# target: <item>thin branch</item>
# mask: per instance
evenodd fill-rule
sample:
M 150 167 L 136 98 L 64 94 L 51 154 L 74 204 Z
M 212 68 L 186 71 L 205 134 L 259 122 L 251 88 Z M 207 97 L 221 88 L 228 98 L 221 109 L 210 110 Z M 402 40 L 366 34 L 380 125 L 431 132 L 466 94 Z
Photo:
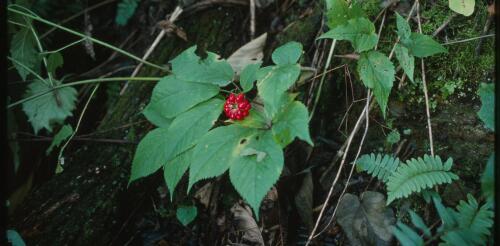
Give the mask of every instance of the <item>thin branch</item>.
M 480 36 L 466 39 L 454 41 L 446 42 L 448 43 L 444 43 L 441 45 L 449 45 L 454 44 L 467 42 L 472 41 L 479 39 L 482 39 L 490 37 L 494 37 L 496 35 L 494 34 L 489 34 L 481 36 Z
M 249 0 L 250 2 L 250 39 L 253 39 L 255 34 L 255 0 Z
M 316 91 L 316 96 L 311 113 L 309 117 L 309 122 L 313 117 L 319 100 L 323 85 L 326 73 L 325 73 L 328 68 L 330 65 L 333 54 L 333 52 L 335 48 L 337 40 L 335 39 L 334 39 L 330 47 L 329 53 L 327 59 L 326 64 L 324 68 L 324 71 L 321 77 L 317 92 Z

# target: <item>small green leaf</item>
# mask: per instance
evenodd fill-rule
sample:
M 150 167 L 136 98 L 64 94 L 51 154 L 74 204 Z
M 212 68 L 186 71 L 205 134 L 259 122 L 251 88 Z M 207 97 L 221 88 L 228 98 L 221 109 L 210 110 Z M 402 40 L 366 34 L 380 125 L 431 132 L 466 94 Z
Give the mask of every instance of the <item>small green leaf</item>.
M 395 12 L 396 13 L 397 21 L 397 31 L 398 35 L 400 38 L 400 40 L 406 40 L 409 38 L 410 38 L 411 33 L 411 29 L 408 23 L 399 13 Z
M 328 38 L 342 40 L 346 40 L 350 41 L 356 52 L 361 52 L 366 51 L 372 49 L 376 45 L 378 41 L 378 37 L 375 33 L 375 28 L 372 22 L 365 18 L 356 18 L 348 21 L 347 24 L 341 25 L 335 28 L 320 36 L 319 38 Z
M 115 18 L 115 22 L 120 26 L 125 26 L 133 15 L 134 14 L 140 0 L 121 0 L 117 7 L 117 13 Z
M 193 82 L 212 84 L 220 86 L 226 86 L 233 80 L 234 73 L 230 64 L 226 60 L 220 59 L 217 54 L 211 52 L 207 52 L 207 57 L 202 60 L 199 56 L 195 54 L 196 46 L 192 46 L 184 51 L 174 59 L 170 61 L 172 65 L 172 72 L 178 79 L 186 81 Z
M 411 81 L 414 81 L 414 69 L 415 65 L 414 62 L 414 58 L 411 54 L 410 56 L 408 49 L 402 45 L 401 44 L 397 44 L 395 49 L 395 53 L 396 57 L 398 60 L 405 73 Z
M 168 162 L 163 166 L 164 176 L 165 181 L 170 192 L 170 197 L 172 201 L 176 186 L 191 164 L 193 149 L 192 148 L 180 154 L 176 157 Z
M 495 110 L 494 112 L 495 104 L 495 94 L 494 83 L 481 83 L 480 87 L 477 93 L 480 97 L 481 101 L 481 108 L 477 113 L 479 117 L 484 123 L 487 128 L 495 132 L 495 124 L 494 126 L 495 121 L 494 116 L 495 118 Z
M 372 89 L 376 99 L 381 109 L 383 115 L 385 118 L 389 94 L 390 94 L 395 76 L 395 71 L 394 66 L 387 56 L 379 52 L 375 51 L 371 51 L 369 52 L 361 54 L 357 64 L 357 70 L 362 80 L 366 87 Z
M 240 75 L 240 83 L 243 89 L 243 92 L 247 92 L 251 90 L 253 87 L 253 83 L 256 79 L 257 75 L 257 71 L 259 70 L 261 63 L 262 62 L 257 62 L 259 63 L 250 64 L 245 67 L 242 71 Z
M 190 223 L 196 218 L 197 214 L 197 208 L 194 206 L 179 206 L 181 207 L 177 208 L 176 215 L 177 219 L 181 222 L 182 225 L 186 226 Z
M 145 108 L 142 113 L 146 118 L 149 121 L 157 127 L 168 128 L 172 121 L 172 118 L 168 118 L 164 117 L 156 110 L 153 108 L 152 104 L 148 104 Z
M 297 62 L 300 57 L 302 53 L 302 44 L 297 42 L 289 42 L 277 48 L 276 48 L 272 54 L 272 59 L 275 64 L 280 65 L 294 64 L 297 63 Z
M 397 130 L 393 130 L 387 135 L 386 139 L 387 143 L 391 144 L 391 145 L 399 142 L 400 140 L 400 135 L 398 131 Z
M 62 55 L 58 52 L 54 53 L 52 53 L 48 56 L 47 61 L 47 70 L 48 72 L 54 74 L 57 68 L 58 68 L 64 64 L 64 61 Z
M 233 162 L 229 169 L 229 173 L 231 182 L 240 195 L 245 199 L 252 208 L 258 219 L 259 215 L 259 210 L 261 201 L 274 184 L 279 178 L 283 168 L 284 162 L 283 152 L 281 148 L 273 139 L 269 131 L 267 131 L 260 134 L 254 135 L 247 140 L 246 146 L 241 152 L 248 148 L 252 148 L 260 152 L 266 153 L 262 160 L 258 161 L 259 155 L 251 155 L 239 156 L 236 161 Z
M 173 75 L 164 77 L 160 80 L 153 90 L 149 107 L 148 108 L 155 111 L 165 118 L 173 118 L 189 109 L 197 104 L 207 100 L 218 94 L 219 89 L 216 85 L 192 82 L 184 81 L 179 79 Z
M 456 12 L 465 16 L 470 16 L 474 12 L 475 0 L 449 0 L 449 8 L 455 12 Z
M 409 210 L 409 212 L 411 219 L 412 224 L 423 232 L 425 236 L 429 237 L 431 236 L 431 232 L 429 228 L 425 223 L 421 217 L 416 213 L 412 210 Z
M 310 137 L 308 124 L 309 122 L 309 117 L 307 108 L 300 102 L 295 101 L 290 104 L 281 112 L 277 116 L 273 122 L 272 131 L 275 139 L 283 148 L 293 141 L 295 137 L 297 137 L 302 140 L 306 142 L 312 146 L 314 145 Z
M 413 230 L 408 226 L 405 224 L 398 221 L 396 225 L 396 226 L 391 227 L 393 228 L 393 233 L 398 240 L 401 244 L 403 246 L 423 246 L 424 242 L 422 238 Z
M 446 48 L 437 42 L 429 36 L 418 33 L 411 33 L 409 40 L 401 40 L 402 44 L 408 49 L 411 55 L 421 58 L 430 56 L 441 53 L 447 53 Z
M 347 21 L 354 18 L 365 17 L 362 8 L 357 4 L 353 4 L 351 8 L 350 8 L 345 0 L 326 0 L 327 11 L 326 15 L 328 20 L 327 24 L 330 29 L 333 29 L 340 25 L 343 25 L 347 23 Z
M 492 154 L 489 158 L 487 162 L 487 164 L 481 178 L 481 190 L 483 195 L 487 200 L 487 201 L 492 203 L 494 201 L 495 189 L 495 177 L 494 173 L 495 165 L 495 154 Z
M 73 87 L 66 87 L 62 88 L 56 89 L 49 93 L 31 100 L 25 102 L 21 105 L 28 118 L 33 128 L 36 135 L 40 129 L 44 128 L 50 132 L 52 131 L 52 127 L 54 123 L 62 123 L 68 116 L 72 116 L 72 111 L 75 107 L 77 92 Z M 41 81 L 36 80 L 29 85 L 24 97 L 28 97 L 53 89 Z
M 49 155 L 52 151 L 54 147 L 59 147 L 60 144 L 73 134 L 73 129 L 70 125 L 66 124 L 68 125 L 64 125 L 54 137 L 49 147 L 46 151 L 46 155 Z
M 12 58 L 34 71 L 39 71 L 40 60 L 39 59 L 35 41 L 33 34 L 29 28 L 22 28 L 17 32 L 13 35 L 10 45 L 10 53 Z M 25 81 L 27 77 L 30 72 L 25 68 L 17 62 L 12 62 L 18 72 L 21 78 Z

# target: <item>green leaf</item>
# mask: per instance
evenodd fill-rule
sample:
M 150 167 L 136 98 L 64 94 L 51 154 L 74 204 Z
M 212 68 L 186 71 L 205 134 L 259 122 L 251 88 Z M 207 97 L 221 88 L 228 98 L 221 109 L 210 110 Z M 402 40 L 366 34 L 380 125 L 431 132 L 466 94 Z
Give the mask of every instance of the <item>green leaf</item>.
M 302 140 L 306 142 L 312 146 L 314 145 L 310 137 L 308 124 L 309 122 L 309 117 L 307 108 L 300 102 L 294 101 L 286 107 L 283 111 L 279 113 L 273 121 L 272 131 L 275 139 L 283 148 L 293 141 L 295 137 L 297 137 Z
M 54 137 L 49 147 L 46 151 L 46 155 L 49 155 L 52 151 L 54 147 L 59 147 L 60 144 L 73 134 L 73 128 L 70 126 L 72 125 L 65 124 Z
M 422 58 L 434 55 L 440 53 L 447 53 L 446 48 L 434 40 L 430 36 L 417 33 L 411 33 L 409 40 L 401 40 L 402 44 L 408 49 L 410 54 L 416 57 Z
M 425 236 L 429 237 L 431 236 L 431 232 L 429 228 L 425 223 L 421 217 L 416 213 L 413 210 L 409 210 L 409 212 L 412 224 L 423 232 Z
M 259 209 L 261 201 L 273 185 L 279 178 L 283 168 L 284 160 L 282 149 L 273 139 L 269 131 L 263 132 L 265 133 L 255 135 L 248 139 L 244 149 L 252 148 L 261 152 L 267 153 L 262 160 L 258 161 L 259 155 L 239 155 L 231 165 L 229 169 L 229 173 L 231 182 L 240 195 L 244 198 L 253 209 L 258 219 L 259 215 Z
M 424 242 L 422 238 L 413 230 L 405 224 L 398 221 L 396 225 L 396 226 L 391 227 L 393 228 L 393 233 L 398 240 L 400 242 L 402 246 L 423 246 Z
M 186 81 L 203 83 L 212 84 L 220 86 L 226 86 L 232 81 L 234 74 L 231 66 L 227 61 L 219 59 L 218 55 L 211 52 L 207 52 L 207 57 L 202 60 L 199 56 L 195 54 L 196 46 L 192 46 L 184 51 L 174 59 L 170 61 L 172 65 L 172 72 L 178 79 Z
M 250 128 L 246 128 L 236 125 L 230 125 L 213 129 L 203 136 L 195 147 L 193 155 L 193 160 L 191 166 L 190 165 L 188 192 L 193 184 L 200 180 L 217 176 L 223 174 L 227 169 L 241 158 L 240 153 L 247 146 L 248 138 L 255 133 L 255 130 Z
M 399 142 L 400 140 L 400 135 L 398 131 L 397 130 L 393 130 L 387 135 L 386 139 L 387 143 L 391 144 L 391 145 Z
M 197 214 L 197 208 L 194 206 L 179 206 L 181 207 L 177 208 L 176 215 L 177 219 L 181 222 L 182 225 L 186 226 L 196 218 Z
M 172 118 L 168 118 L 164 117 L 156 110 L 153 108 L 152 104 L 148 104 L 142 112 L 146 119 L 156 126 L 158 127 L 167 128 L 169 127 L 172 121 Z
M 481 108 L 478 112 L 479 117 L 484 123 L 487 128 L 493 131 L 495 130 L 494 119 L 495 115 L 494 111 L 495 105 L 495 94 L 494 83 L 481 83 L 480 87 L 477 93 L 480 97 L 482 103 Z
M 163 166 L 164 176 L 165 181 L 170 192 L 170 197 L 172 201 L 176 186 L 191 164 L 193 149 L 192 148 L 180 154 L 176 157 L 168 162 Z
M 474 12 L 475 0 L 449 0 L 449 8 L 455 12 L 456 12 L 465 16 L 470 16 Z
M 260 80 L 258 80 L 257 84 L 258 92 L 264 103 L 265 109 L 268 114 L 268 116 L 272 118 L 280 109 L 283 105 L 283 97 L 286 97 L 285 91 L 291 86 L 293 85 L 298 78 L 300 74 L 300 66 L 297 64 L 289 64 L 287 65 L 281 65 L 275 66 Z
M 257 62 L 259 63 L 250 64 L 245 67 L 242 71 L 240 75 L 240 83 L 243 89 L 243 92 L 247 92 L 251 90 L 253 87 L 253 83 L 256 79 L 257 75 L 257 71 L 258 71 L 261 65 L 261 62 Z
M 135 180 L 139 178 L 147 176 L 157 171 L 167 160 L 165 153 L 165 147 L 167 142 L 168 134 L 167 135 L 168 129 L 162 128 L 156 128 L 145 135 L 140 142 L 136 150 L 132 164 L 131 175 L 129 180 L 129 184 Z
M 446 230 L 451 229 L 457 226 L 457 222 L 452 212 L 447 208 L 443 205 L 440 197 L 435 196 L 433 197 L 432 197 L 435 207 L 442 221 L 442 228 Z
M 22 108 L 28 117 L 28 120 L 31 124 L 34 130 L 36 135 L 40 129 L 44 128 L 51 132 L 53 123 L 62 123 L 68 116 L 72 116 L 72 111 L 75 107 L 77 92 L 73 87 L 65 87 L 56 89 L 53 91 L 37 98 L 27 101 L 22 104 Z M 25 98 L 43 92 L 53 89 L 41 81 L 37 80 L 28 85 L 28 88 L 24 96 Z
M 302 44 L 297 42 L 289 42 L 277 48 L 276 48 L 272 54 L 272 59 L 275 64 L 280 65 L 294 64 L 297 63 L 297 62 L 300 57 L 302 53 Z
M 365 17 L 365 15 L 359 5 L 355 4 L 350 8 L 345 0 L 326 0 L 327 11 L 326 15 L 328 20 L 327 24 L 330 29 L 333 29 L 340 25 L 343 25 L 347 23 L 347 21 L 354 18 Z
M 148 108 L 155 111 L 164 118 L 173 118 L 189 109 L 197 104 L 207 100 L 218 94 L 219 89 L 216 85 L 199 83 L 183 81 L 173 75 L 164 77 L 160 80 L 153 90 L 150 104 Z
M 494 152 L 489 158 L 484 171 L 481 178 L 481 190 L 483 195 L 487 200 L 487 201 L 491 203 L 494 201 L 495 189 L 494 185 L 495 185 L 494 167 L 495 161 L 494 162 L 495 156 Z
M 395 12 L 396 14 L 397 19 L 396 21 L 397 27 L 397 31 L 398 35 L 400 38 L 400 40 L 406 40 L 409 38 L 410 38 L 411 33 L 411 29 L 408 23 L 399 13 Z
M 64 61 L 62 55 L 58 52 L 54 53 L 52 53 L 48 56 L 47 61 L 47 69 L 49 73 L 55 73 L 56 69 L 63 65 L 64 63 Z
M 12 58 L 34 71 L 39 71 L 40 60 L 39 59 L 35 41 L 33 34 L 29 28 L 22 28 L 17 32 L 13 35 L 10 45 L 10 53 Z M 16 62 L 12 62 L 18 72 L 21 78 L 25 81 L 27 77 L 30 72 L 20 64 Z
M 199 138 L 208 131 L 220 114 L 222 107 L 223 101 L 218 99 L 213 99 L 203 103 L 180 115 L 172 121 L 168 129 L 162 128 L 158 128 L 148 133 L 140 142 L 132 163 L 132 171 L 129 183 L 137 179 L 151 174 L 158 170 L 163 165 L 188 149 L 194 146 Z
M 7 230 L 7 237 L 8 243 L 9 241 L 12 246 L 24 246 L 26 245 L 24 241 L 17 231 L 13 230 Z
M 115 18 L 115 22 L 120 26 L 125 26 L 128 22 L 135 12 L 137 7 L 140 0 L 121 0 L 119 4 L 117 6 L 117 13 Z
M 375 27 L 372 22 L 365 18 L 357 18 L 349 20 L 346 24 L 337 27 L 320 36 L 319 38 L 328 38 L 342 40 L 346 40 L 350 41 L 356 52 L 361 52 L 369 50 L 375 47 L 378 41 L 378 37 L 375 33 Z
M 245 127 L 250 128 L 263 129 L 267 127 L 268 123 L 267 122 L 271 120 L 267 120 L 264 114 L 264 112 L 262 112 L 253 108 L 249 110 L 249 115 L 242 120 L 236 121 L 234 121 L 230 120 L 235 124 Z
M 397 157 L 395 158 L 390 155 L 384 154 L 376 154 L 372 153 L 363 155 L 358 159 L 356 163 L 357 169 L 361 171 L 365 171 L 374 177 L 376 177 L 383 182 L 387 183 L 389 177 L 394 173 L 401 162 Z
M 409 52 L 407 48 L 400 44 L 397 44 L 395 50 L 395 55 L 408 78 L 412 81 L 414 81 L 414 74 L 415 60 L 413 56 L 409 54 Z
M 371 51 L 369 52 L 361 54 L 357 64 L 357 69 L 360 76 L 362 80 L 366 87 L 372 89 L 376 99 L 381 109 L 383 115 L 385 118 L 389 94 L 390 94 L 395 76 L 395 71 L 394 66 L 387 56 L 379 52 L 375 51 Z

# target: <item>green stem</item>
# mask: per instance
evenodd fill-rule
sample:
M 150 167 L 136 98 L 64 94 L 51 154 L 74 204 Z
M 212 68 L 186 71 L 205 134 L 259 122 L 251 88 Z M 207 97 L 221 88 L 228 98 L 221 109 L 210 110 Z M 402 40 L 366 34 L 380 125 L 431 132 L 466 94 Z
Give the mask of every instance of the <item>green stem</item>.
M 48 54 L 55 53 L 59 52 L 63 50 L 79 43 L 85 40 L 85 38 L 81 38 L 83 39 L 80 39 L 67 45 L 60 48 L 56 50 L 51 51 L 47 51 L 40 53 L 43 55 Z
M 21 11 L 12 8 L 10 5 L 7 10 L 30 18 L 54 27 L 56 27 L 62 30 L 72 34 L 83 38 L 88 39 L 97 44 L 101 45 L 105 47 L 113 50 L 119 53 L 129 57 L 137 61 L 158 69 L 165 71 L 168 71 L 168 69 L 164 67 L 157 65 L 142 59 L 128 52 L 107 43 L 97 39 L 88 36 L 81 33 L 57 24 L 53 22 L 49 21 L 37 16 L 25 13 Z
M 25 25 L 14 21 L 8 20 L 9 23 L 19 26 L 26 28 L 29 28 Z
M 21 62 L 11 57 L 7 56 L 7 59 L 11 60 L 12 62 L 16 63 L 25 69 L 29 72 L 31 73 L 40 80 L 47 85 L 49 85 L 46 80 L 42 78 L 42 77 L 27 66 Z
M 8 109 L 20 104 L 24 103 L 24 102 L 32 100 L 56 90 L 61 88 L 78 85 L 108 82 L 124 81 L 122 82 L 129 81 L 157 81 L 161 79 L 162 78 L 156 77 L 115 77 L 113 78 L 103 78 L 84 80 L 67 83 L 55 86 L 50 89 L 43 92 L 38 93 L 29 97 L 25 98 L 8 105 L 7 107 Z
M 36 32 L 32 24 L 25 18 L 25 20 L 29 27 L 36 41 L 38 49 L 39 49 L 39 53 L 43 53 L 44 51 L 44 50 Z M 54 81 L 52 75 L 49 71 L 48 68 L 48 64 L 47 59 L 44 55 L 42 58 L 42 60 L 44 65 L 46 69 L 46 70 L 50 85 L 54 86 Z

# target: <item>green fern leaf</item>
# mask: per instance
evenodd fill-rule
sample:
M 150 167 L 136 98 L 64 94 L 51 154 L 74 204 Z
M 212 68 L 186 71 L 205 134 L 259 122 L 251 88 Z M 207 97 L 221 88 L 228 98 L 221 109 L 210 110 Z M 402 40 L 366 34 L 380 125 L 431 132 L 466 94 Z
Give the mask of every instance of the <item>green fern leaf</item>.
M 390 175 L 395 172 L 400 163 L 400 160 L 389 155 L 383 154 L 385 155 L 379 154 L 376 155 L 372 153 L 373 154 L 367 154 L 360 157 L 356 163 L 358 170 L 366 171 L 374 177 L 376 177 L 380 180 L 387 182 Z
M 431 188 L 438 184 L 450 183 L 454 180 L 458 179 L 458 176 L 450 171 L 453 161 L 451 157 L 443 164 L 439 156 L 432 157 L 426 154 L 424 158 L 412 159 L 407 161 L 406 165 L 400 165 L 392 175 L 388 177 L 387 187 L 388 193 L 388 197 L 387 204 L 389 204 L 396 199 L 406 197 L 415 192 L 419 192 L 425 189 Z
M 398 240 L 402 246 L 417 246 L 424 245 L 424 241 L 423 240 L 418 234 L 418 233 L 405 224 L 400 222 L 397 222 L 396 226 L 393 227 L 393 233 Z
M 128 22 L 135 12 L 137 7 L 140 0 L 121 0 L 117 7 L 117 12 L 116 16 L 115 21 L 119 26 L 125 26 Z

